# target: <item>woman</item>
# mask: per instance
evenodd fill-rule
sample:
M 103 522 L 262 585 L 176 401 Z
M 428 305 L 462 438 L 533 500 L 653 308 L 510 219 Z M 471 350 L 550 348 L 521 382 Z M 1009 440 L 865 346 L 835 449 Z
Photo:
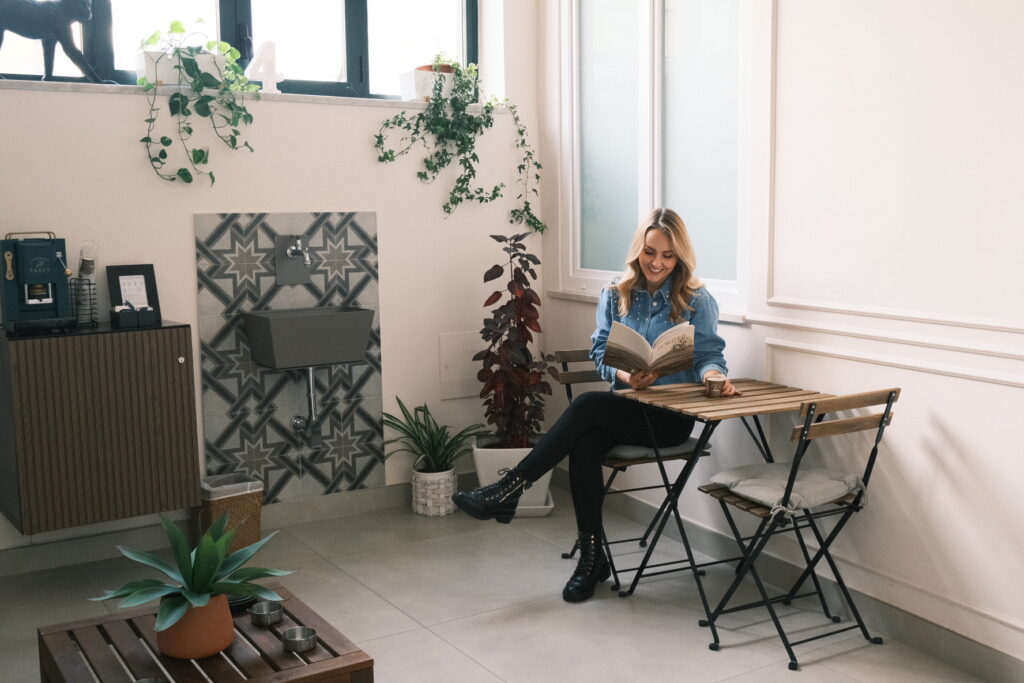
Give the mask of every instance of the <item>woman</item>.
M 639 226 L 629 249 L 624 277 L 603 290 L 597 308 L 597 328 L 592 336 L 591 355 L 600 374 L 616 388 L 644 389 L 657 384 L 703 381 L 712 376 L 725 376 L 724 341 L 717 333 L 718 305 L 695 276 L 695 254 L 683 220 L 671 209 L 656 209 Z M 692 432 L 694 419 L 665 411 L 648 411 L 649 428 L 641 404 L 611 392 L 591 392 L 579 396 L 525 458 L 496 483 L 468 492 L 457 492 L 453 502 L 473 517 L 508 522 L 514 514 L 521 492 L 568 455 L 571 490 L 579 535 L 580 559 L 562 594 L 566 601 L 577 602 L 591 598 L 597 584 L 609 578 L 610 568 L 602 547 L 603 457 L 614 445 L 625 443 L 652 446 L 652 437 L 659 446 L 682 444 Z M 612 321 L 622 322 L 652 342 L 664 331 L 684 321 L 695 326 L 693 368 L 664 377 L 648 371 L 631 373 L 603 365 L 603 355 Z M 722 396 L 739 395 L 735 387 L 726 379 Z

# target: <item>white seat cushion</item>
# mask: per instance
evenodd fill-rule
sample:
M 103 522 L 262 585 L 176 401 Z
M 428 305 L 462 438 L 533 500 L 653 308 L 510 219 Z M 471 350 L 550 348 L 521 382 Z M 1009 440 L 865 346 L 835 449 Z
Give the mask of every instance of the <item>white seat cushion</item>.
M 791 468 L 791 463 L 762 463 L 742 466 L 718 473 L 711 478 L 712 482 L 726 486 L 735 494 L 773 508 L 780 508 Z M 859 476 L 829 469 L 802 467 L 797 476 L 789 501 L 788 513 L 834 501 L 850 493 L 860 490 L 863 486 Z
M 655 458 L 654 450 L 648 447 L 644 446 L 625 444 L 620 444 L 613 447 L 605 456 L 610 458 L 627 459 Z M 662 457 L 669 457 L 693 452 L 697 442 L 697 438 L 691 437 L 681 444 L 670 447 L 658 448 Z M 705 449 L 710 451 L 710 445 Z

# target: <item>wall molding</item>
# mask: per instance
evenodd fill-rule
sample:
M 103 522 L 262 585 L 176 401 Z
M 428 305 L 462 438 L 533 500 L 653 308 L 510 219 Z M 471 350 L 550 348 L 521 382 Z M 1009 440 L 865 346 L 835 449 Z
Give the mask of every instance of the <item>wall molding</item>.
M 940 341 L 933 338 L 887 333 L 868 333 L 852 328 L 825 324 L 817 322 L 811 323 L 783 318 L 748 313 L 745 317 L 750 324 L 822 333 L 892 343 L 977 355 L 1018 360 L 1024 360 L 1024 352 L 1009 347 L 993 346 L 965 346 L 961 343 Z
M 771 15 L 771 34 L 769 135 L 770 147 L 768 176 L 768 205 L 767 228 L 768 232 L 765 303 L 770 306 L 799 309 L 858 316 L 863 316 L 940 325 L 1024 334 L 1024 323 L 1005 319 L 991 319 L 955 316 L 948 316 L 920 311 L 854 305 L 837 302 L 823 302 L 794 297 L 777 297 L 775 282 L 775 271 L 776 251 L 775 247 L 776 227 L 778 90 L 778 59 L 779 37 L 778 17 L 781 0 L 772 0 Z
M 859 316 L 880 318 L 945 326 L 959 327 L 1024 334 L 1024 324 L 1008 320 L 1004 320 L 951 316 L 945 316 L 919 311 L 842 304 L 833 302 L 823 302 L 797 298 L 779 297 L 774 296 L 774 215 L 772 216 L 770 231 L 768 296 L 765 301 L 767 305 L 780 307 Z
M 1000 375 L 981 372 L 971 369 L 941 364 L 925 363 L 912 363 L 875 354 L 855 353 L 833 348 L 774 339 L 766 339 L 764 364 L 766 377 L 770 382 L 773 375 L 772 351 L 776 349 L 788 350 L 844 360 L 867 363 L 968 380 L 1002 385 L 1024 389 L 1024 376 Z

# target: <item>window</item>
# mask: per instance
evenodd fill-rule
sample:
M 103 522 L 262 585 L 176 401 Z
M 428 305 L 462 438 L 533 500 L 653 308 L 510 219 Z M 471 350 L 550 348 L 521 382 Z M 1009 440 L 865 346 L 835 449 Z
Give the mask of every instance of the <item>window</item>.
M 740 165 L 739 132 L 741 128 L 739 38 L 740 0 L 565 0 L 567 48 L 564 68 L 574 91 L 564 107 L 563 127 L 569 129 L 564 157 L 573 161 L 565 180 L 573 187 L 564 213 L 569 229 L 562 234 L 561 286 L 564 290 L 594 294 L 622 270 L 626 248 L 639 220 L 656 205 L 677 209 L 686 222 L 698 256 L 698 275 L 717 297 L 723 310 L 742 311 L 740 284 Z
M 271 0 L 93 0 L 93 19 L 82 28 L 76 24 L 77 43 L 102 78 L 122 83 L 135 83 L 139 43 L 157 29 L 165 30 L 170 21 L 177 20 L 213 39 L 225 40 L 241 50 L 246 64 L 263 46 L 273 42 L 277 69 L 286 79 L 277 85 L 282 92 L 363 97 L 393 97 L 399 95 L 399 73 L 432 61 L 434 55 L 442 51 L 450 58 L 472 63 L 477 60 L 477 0 L 294 0 L 288 3 Z M 42 44 L 7 32 L 0 55 L 0 73 L 7 77 L 36 78 L 43 72 Z M 54 71 L 55 80 L 82 80 L 78 70 L 57 47 Z

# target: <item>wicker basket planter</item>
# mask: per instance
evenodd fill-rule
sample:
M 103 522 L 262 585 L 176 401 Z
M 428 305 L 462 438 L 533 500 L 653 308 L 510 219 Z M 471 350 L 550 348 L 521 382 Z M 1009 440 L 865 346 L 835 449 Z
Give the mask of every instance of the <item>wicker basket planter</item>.
M 444 516 L 452 513 L 456 510 L 452 497 L 456 491 L 457 482 L 454 467 L 442 472 L 420 472 L 413 469 L 412 476 L 412 508 L 415 513 L 427 516 Z

